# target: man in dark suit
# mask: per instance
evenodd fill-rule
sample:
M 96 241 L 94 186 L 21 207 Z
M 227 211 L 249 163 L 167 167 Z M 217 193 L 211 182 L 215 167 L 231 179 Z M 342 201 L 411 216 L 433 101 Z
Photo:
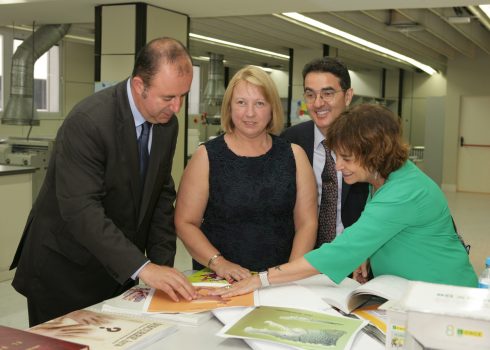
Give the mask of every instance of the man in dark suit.
M 321 175 L 326 161 L 326 152 L 322 144 L 329 126 L 350 104 L 353 94 L 349 73 L 346 66 L 337 59 L 330 57 L 324 57 L 305 64 L 303 71 L 304 95 L 307 108 L 312 120 L 298 124 L 287 129 L 281 135 L 291 142 L 300 145 L 306 152 L 313 167 L 317 182 L 319 207 L 322 190 L 322 182 Z M 352 225 L 359 217 L 365 205 L 368 191 L 367 184 L 363 183 L 348 185 L 342 180 L 342 173 L 337 171 L 338 197 L 328 199 L 337 201 L 336 230 L 337 235 L 341 233 L 345 227 Z M 320 245 L 325 242 L 319 237 L 316 246 Z
M 197 295 L 183 274 L 172 268 L 176 249 L 176 237 L 173 219 L 174 211 L 175 190 L 171 172 L 178 131 L 178 121 L 176 116 L 190 87 L 192 79 L 192 65 L 190 57 L 182 43 L 170 38 L 159 38 L 148 43 L 138 54 L 131 78 L 88 97 L 73 108 L 58 131 L 55 148 L 43 186 L 31 211 L 11 268 L 18 267 L 12 284 L 17 291 L 27 297 L 30 327 L 74 310 L 86 307 L 117 295 L 131 287 L 138 278 L 150 286 L 163 290 L 176 301 L 181 297 L 189 300 Z M 141 165 L 138 145 L 142 143 L 148 162 Z M 148 143 L 138 140 L 144 127 Z

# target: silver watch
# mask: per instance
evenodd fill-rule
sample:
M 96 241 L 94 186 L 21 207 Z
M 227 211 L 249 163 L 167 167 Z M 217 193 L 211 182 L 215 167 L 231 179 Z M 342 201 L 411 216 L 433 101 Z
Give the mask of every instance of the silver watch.
M 265 271 L 259 272 L 259 275 L 258 273 L 261 283 L 261 287 L 268 287 L 270 284 L 268 277 L 268 272 L 267 270 Z

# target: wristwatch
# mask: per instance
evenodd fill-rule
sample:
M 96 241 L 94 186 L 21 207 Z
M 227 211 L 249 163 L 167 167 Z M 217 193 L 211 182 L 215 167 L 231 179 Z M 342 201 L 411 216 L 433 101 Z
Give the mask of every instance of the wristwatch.
M 268 287 L 270 284 L 268 277 L 268 272 L 267 270 L 258 273 L 261 283 L 261 287 Z

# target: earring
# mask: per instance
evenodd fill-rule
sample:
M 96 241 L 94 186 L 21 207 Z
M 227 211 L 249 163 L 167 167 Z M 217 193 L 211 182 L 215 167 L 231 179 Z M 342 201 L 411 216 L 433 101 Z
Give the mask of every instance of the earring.
M 376 181 L 378 177 L 379 174 L 377 170 L 374 174 L 374 180 Z

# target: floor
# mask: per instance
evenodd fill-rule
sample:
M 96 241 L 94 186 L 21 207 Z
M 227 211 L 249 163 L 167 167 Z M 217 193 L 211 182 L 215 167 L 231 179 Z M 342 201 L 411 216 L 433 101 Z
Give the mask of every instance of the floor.
M 490 195 L 486 194 L 480 194 L 456 192 L 448 192 L 446 195 L 452 213 L 459 230 L 467 243 L 471 245 L 470 259 L 478 275 L 484 267 L 485 258 L 490 255 Z M 26 304 L 25 298 L 16 292 L 11 286 L 9 281 L 0 282 L 0 325 L 4 325 L 23 329 L 28 327 Z M 180 243 L 176 259 L 176 267 L 183 271 L 190 269 L 190 257 Z

